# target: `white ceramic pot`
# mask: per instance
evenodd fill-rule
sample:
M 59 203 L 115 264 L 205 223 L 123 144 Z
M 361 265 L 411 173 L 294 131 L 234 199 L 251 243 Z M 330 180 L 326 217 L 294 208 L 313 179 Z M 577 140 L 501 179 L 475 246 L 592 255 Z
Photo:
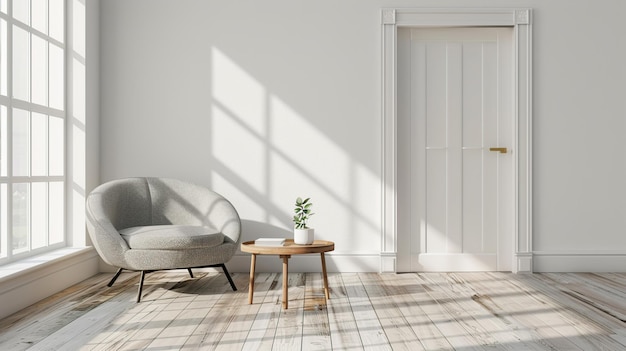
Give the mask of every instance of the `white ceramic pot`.
M 294 227 L 294 243 L 296 244 L 305 245 L 309 245 L 313 243 L 314 241 L 314 230 L 313 228 L 303 229 L 295 229 Z

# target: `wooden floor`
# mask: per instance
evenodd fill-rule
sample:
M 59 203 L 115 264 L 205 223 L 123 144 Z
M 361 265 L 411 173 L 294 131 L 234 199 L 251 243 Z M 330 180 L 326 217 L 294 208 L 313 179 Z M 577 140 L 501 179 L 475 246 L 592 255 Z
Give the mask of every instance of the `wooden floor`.
M 516 275 L 504 273 L 419 273 L 397 274 L 355 273 L 329 274 L 331 297 L 327 304 L 323 297 L 321 274 L 289 274 L 289 310 L 281 309 L 282 275 L 274 273 L 257 274 L 254 305 L 247 304 L 247 273 L 234 273 L 233 277 L 239 290 L 234 293 L 221 273 L 197 272 L 195 279 L 181 272 L 153 273 L 147 276 L 143 300 L 138 305 L 135 300 L 138 277 L 136 273 L 124 273 L 112 288 L 105 287 L 111 275 L 98 275 L 5 319 L 0 321 L 0 350 L 193 350 L 197 349 L 242 350 L 495 350 L 626 350 L 626 274 L 550 274 Z

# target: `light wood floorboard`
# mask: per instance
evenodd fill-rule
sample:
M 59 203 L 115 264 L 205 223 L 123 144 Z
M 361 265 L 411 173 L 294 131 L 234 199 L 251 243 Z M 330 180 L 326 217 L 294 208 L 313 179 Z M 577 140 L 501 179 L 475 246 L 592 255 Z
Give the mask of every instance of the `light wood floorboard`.
M 395 274 L 360 273 L 329 273 L 330 301 L 324 299 L 323 280 L 320 273 L 289 273 L 289 310 L 282 309 L 282 273 L 257 273 L 253 304 L 248 304 L 248 273 L 231 274 L 239 290 L 233 292 L 223 274 L 214 272 L 198 272 L 191 279 L 186 271 L 150 273 L 146 279 L 142 303 L 135 303 L 138 273 L 123 273 L 112 288 L 105 287 L 111 274 L 99 274 L 0 321 L 0 350 L 418 350 L 626 350 L 626 273 L 552 273 L 525 275 L 505 273 L 417 273 Z

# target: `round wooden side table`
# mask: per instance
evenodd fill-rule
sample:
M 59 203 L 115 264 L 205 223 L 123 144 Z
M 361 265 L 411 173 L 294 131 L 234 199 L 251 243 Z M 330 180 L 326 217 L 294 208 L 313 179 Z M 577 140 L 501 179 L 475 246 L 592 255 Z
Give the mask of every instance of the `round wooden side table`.
M 257 246 L 254 241 L 248 241 L 241 244 L 241 250 L 251 254 L 251 262 L 249 286 L 249 304 L 253 303 L 254 282 L 256 259 L 256 255 L 277 255 L 283 260 L 283 298 L 282 305 L 284 309 L 288 309 L 288 260 L 293 255 L 319 253 L 321 257 L 322 272 L 323 276 L 325 298 L 330 299 L 325 259 L 324 252 L 334 251 L 334 242 L 321 240 L 316 240 L 310 245 L 299 245 L 294 243 L 292 239 L 287 239 L 283 246 Z

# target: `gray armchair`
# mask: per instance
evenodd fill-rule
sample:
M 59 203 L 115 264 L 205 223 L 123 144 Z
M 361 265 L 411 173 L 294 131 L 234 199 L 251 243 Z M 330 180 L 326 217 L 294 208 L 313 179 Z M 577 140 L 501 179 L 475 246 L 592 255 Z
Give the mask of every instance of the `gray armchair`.
M 224 264 L 233 257 L 241 242 L 241 225 L 239 216 L 232 204 L 220 195 L 204 187 L 178 180 L 163 178 L 128 178 L 108 182 L 99 186 L 90 193 L 86 201 L 87 228 L 95 249 L 105 262 L 119 269 L 108 285 L 112 286 L 123 270 L 140 271 L 141 273 L 137 302 L 141 300 L 142 291 L 145 274 L 153 271 L 175 269 L 187 269 L 193 278 L 192 268 L 217 267 L 222 268 L 233 290 L 237 289 Z

